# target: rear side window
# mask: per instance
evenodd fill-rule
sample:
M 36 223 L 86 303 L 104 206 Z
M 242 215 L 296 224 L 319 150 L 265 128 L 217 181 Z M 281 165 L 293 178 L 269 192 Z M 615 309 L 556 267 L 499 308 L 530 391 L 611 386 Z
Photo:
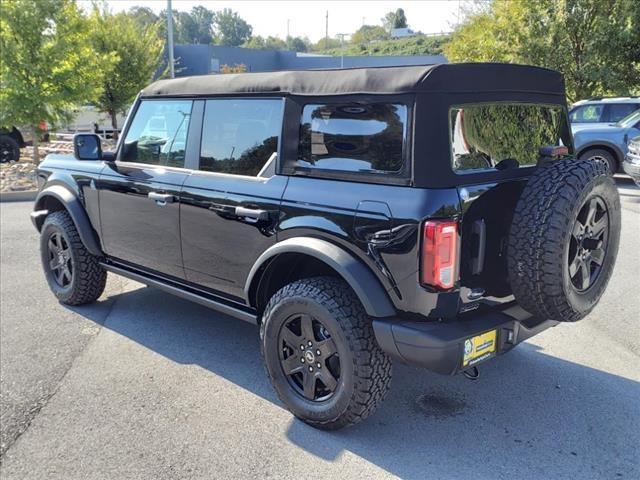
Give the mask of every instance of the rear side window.
M 500 170 L 535 165 L 539 158 L 540 147 L 565 145 L 571 152 L 572 144 L 565 108 L 558 105 L 494 103 L 456 106 L 450 110 L 451 145 L 453 169 L 458 172 L 485 170 Z
M 192 101 L 178 100 L 146 100 L 141 102 L 136 112 L 123 144 L 121 161 L 151 164 L 175 167 L 184 167 L 187 134 L 191 116 Z
M 296 169 L 313 170 L 326 170 L 371 173 L 397 173 L 402 170 L 404 161 L 404 152 L 407 134 L 407 107 L 401 104 L 381 103 L 362 104 L 358 103 L 340 103 L 338 104 L 306 104 L 303 109 L 300 130 L 300 139 Z
M 582 123 L 596 123 L 604 121 L 603 116 L 604 108 L 604 104 L 590 104 L 577 107 L 572 110 L 570 116 L 571 122 Z
M 640 109 L 640 104 L 635 104 L 630 103 L 626 104 L 611 104 L 607 105 L 607 115 L 608 121 L 613 123 L 617 122 L 621 120 L 625 117 L 634 112 L 635 110 Z
M 279 137 L 282 127 L 283 99 L 216 99 L 206 101 L 202 134 L 200 161 L 200 170 L 250 176 L 256 176 L 261 172 L 268 162 L 273 163 L 277 154 Z

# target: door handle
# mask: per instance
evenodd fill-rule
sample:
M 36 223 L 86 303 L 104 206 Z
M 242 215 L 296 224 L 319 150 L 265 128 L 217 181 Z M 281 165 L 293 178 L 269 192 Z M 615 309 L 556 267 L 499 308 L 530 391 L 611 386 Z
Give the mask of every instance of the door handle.
M 171 194 L 163 194 L 155 192 L 148 192 L 148 198 L 156 202 L 157 205 L 162 206 L 166 205 L 168 203 L 173 203 L 175 200 L 175 196 Z
M 238 217 L 242 217 L 252 219 L 258 221 L 265 221 L 269 220 L 269 212 L 266 210 L 257 209 L 253 209 L 237 206 L 239 207 L 235 207 L 235 215 Z

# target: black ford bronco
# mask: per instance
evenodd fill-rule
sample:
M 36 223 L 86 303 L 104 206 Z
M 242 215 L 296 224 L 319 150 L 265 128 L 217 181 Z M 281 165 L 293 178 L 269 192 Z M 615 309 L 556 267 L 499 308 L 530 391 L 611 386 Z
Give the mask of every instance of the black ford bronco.
M 94 301 L 103 293 L 108 271 L 122 275 L 260 326 L 261 348 L 269 378 L 280 398 L 297 417 L 318 428 L 335 429 L 358 422 L 371 414 L 387 392 L 391 377 L 391 358 L 443 374 L 476 376 L 478 365 L 559 322 L 575 322 L 588 314 L 602 296 L 612 272 L 619 243 L 620 205 L 616 187 L 603 162 L 572 159 L 573 150 L 562 76 L 555 71 L 525 66 L 497 64 L 451 64 L 447 65 L 217 75 L 158 81 L 139 93 L 115 152 L 102 152 L 99 137 L 87 134 L 74 137 L 75 159 L 51 155 L 38 168 L 39 193 L 31 219 L 41 235 L 42 266 L 52 291 L 64 304 L 79 305 Z

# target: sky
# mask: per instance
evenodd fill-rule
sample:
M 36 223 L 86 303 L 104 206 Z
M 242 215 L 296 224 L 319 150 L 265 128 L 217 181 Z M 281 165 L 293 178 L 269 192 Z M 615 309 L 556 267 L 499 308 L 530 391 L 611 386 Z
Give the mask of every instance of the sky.
M 349 34 L 355 31 L 363 24 L 381 24 L 381 19 L 387 12 L 400 8 L 404 9 L 410 28 L 427 33 L 450 32 L 457 22 L 460 9 L 463 3 L 459 0 L 387 1 L 322 1 L 308 0 L 286 1 L 264 1 L 172 0 L 174 10 L 189 10 L 196 5 L 202 5 L 211 10 L 230 8 L 235 11 L 252 26 L 254 35 L 287 37 L 287 20 L 289 20 L 289 35 L 294 36 L 306 36 L 314 42 L 325 36 L 325 14 L 329 11 L 329 35 L 333 37 L 341 33 Z M 167 0 L 108 0 L 108 6 L 115 12 L 126 10 L 133 6 L 142 6 L 149 7 L 157 13 L 166 8 Z M 91 1 L 79 1 L 83 8 L 90 8 Z

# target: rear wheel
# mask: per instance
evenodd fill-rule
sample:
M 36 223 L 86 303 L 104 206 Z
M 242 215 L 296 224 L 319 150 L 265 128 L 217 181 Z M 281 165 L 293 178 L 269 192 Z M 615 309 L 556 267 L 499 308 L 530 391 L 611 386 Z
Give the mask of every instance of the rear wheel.
M 20 150 L 18 142 L 13 138 L 7 135 L 0 135 L 0 163 L 3 163 L 13 161 L 18 161 L 20 157 Z
M 51 290 L 61 302 L 70 305 L 79 305 L 93 302 L 101 295 L 105 288 L 107 273 L 99 264 L 99 258 L 89 253 L 82 242 L 71 218 L 66 211 L 57 211 L 47 216 L 41 231 L 41 259 L 46 278 Z
M 330 277 L 315 277 L 294 282 L 282 288 L 270 300 L 265 310 L 261 327 L 261 346 L 267 373 L 279 397 L 294 415 L 312 426 L 323 429 L 336 429 L 357 423 L 371 414 L 387 394 L 391 376 L 391 361 L 376 343 L 370 320 L 356 296 L 344 281 Z
M 588 160 L 604 162 L 607 166 L 610 174 L 612 175 L 617 172 L 617 163 L 615 157 L 608 150 L 600 149 L 589 149 L 581 154 L 580 157 L 581 160 Z

